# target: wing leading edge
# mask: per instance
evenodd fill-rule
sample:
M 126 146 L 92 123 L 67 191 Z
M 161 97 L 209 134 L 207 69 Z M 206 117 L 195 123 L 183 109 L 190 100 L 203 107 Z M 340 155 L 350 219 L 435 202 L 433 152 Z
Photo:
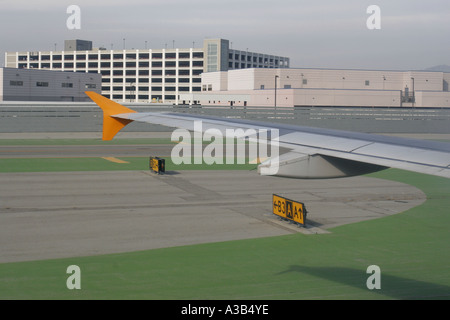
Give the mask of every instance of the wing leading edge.
M 117 132 L 127 124 L 133 121 L 137 121 L 184 129 L 192 131 L 197 130 L 204 132 L 210 129 L 217 129 L 226 136 L 226 129 L 254 129 L 277 130 L 278 134 L 276 142 L 281 147 L 290 151 L 286 153 L 272 158 L 261 164 L 258 168 L 260 174 L 274 175 L 295 178 L 329 178 L 358 175 L 376 171 L 390 167 L 450 178 L 450 143 L 409 139 L 353 132 L 270 123 L 240 119 L 229 119 L 206 116 L 171 113 L 156 113 L 150 112 L 138 113 L 111 101 L 94 92 L 86 92 L 92 100 L 102 108 L 104 116 L 103 135 L 103 140 L 111 140 Z M 196 121 L 201 121 L 202 125 L 200 129 L 194 125 Z M 248 139 L 253 137 L 242 137 Z

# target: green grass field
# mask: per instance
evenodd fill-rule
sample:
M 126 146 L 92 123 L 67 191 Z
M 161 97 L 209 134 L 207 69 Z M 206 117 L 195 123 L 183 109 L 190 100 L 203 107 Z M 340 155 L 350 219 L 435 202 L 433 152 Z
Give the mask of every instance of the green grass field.
M 311 235 L 297 234 L 285 236 L 204 244 L 99 256 L 0 264 L 0 299 L 238 299 L 285 300 L 308 299 L 450 299 L 450 179 L 390 169 L 370 176 L 404 182 L 417 187 L 426 193 L 428 199 L 425 203 L 406 212 L 384 218 L 356 223 L 333 228 L 329 234 Z M 81 268 L 81 290 L 68 290 L 66 286 L 66 268 L 73 263 Z M 381 289 L 370 290 L 366 287 L 367 269 L 371 265 L 378 265 L 381 270 Z M 61 159 L 61 167 L 57 170 L 67 171 L 77 159 Z M 14 173 L 38 164 L 34 162 L 15 166 Z M 86 160 L 82 167 L 98 170 L 94 160 Z M 4 168 L 6 159 L 0 159 L 0 166 Z M 128 170 L 137 170 L 134 164 Z M 43 165 L 42 170 L 51 167 Z

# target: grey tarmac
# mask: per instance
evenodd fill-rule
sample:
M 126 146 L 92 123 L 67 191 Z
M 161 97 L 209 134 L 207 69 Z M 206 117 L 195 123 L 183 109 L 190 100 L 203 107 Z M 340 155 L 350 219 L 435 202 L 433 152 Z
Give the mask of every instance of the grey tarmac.
M 321 180 L 304 180 L 259 176 L 256 171 L 230 170 L 218 171 L 204 170 L 194 171 L 170 171 L 164 175 L 157 175 L 147 171 L 16 173 L 0 173 L 0 263 L 106 254 L 214 242 L 276 236 L 299 232 L 310 233 L 332 232 L 332 227 L 364 220 L 383 217 L 404 211 L 425 201 L 425 196 L 419 189 L 401 183 L 368 177 L 357 177 Z M 302 228 L 280 220 L 272 214 L 272 193 L 305 203 L 308 212 L 306 228 Z

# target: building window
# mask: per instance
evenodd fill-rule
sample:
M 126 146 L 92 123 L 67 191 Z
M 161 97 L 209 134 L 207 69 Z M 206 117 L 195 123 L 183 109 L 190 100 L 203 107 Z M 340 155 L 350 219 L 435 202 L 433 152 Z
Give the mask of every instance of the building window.
M 188 61 L 179 61 L 179 67 L 188 67 L 190 66 L 190 62 Z
M 308 79 L 303 79 L 302 82 L 303 85 L 306 85 L 308 81 L 306 80 Z
M 208 51 L 207 68 L 207 72 L 214 72 L 218 70 L 218 45 L 214 43 L 209 43 L 208 46 Z
M 182 59 L 189 59 L 190 57 L 190 53 L 188 52 L 180 52 L 179 54 L 179 58 Z
M 10 81 L 10 86 L 23 86 L 23 81 Z
M 265 85 L 261 85 L 260 88 L 262 90 L 266 89 L 265 88 Z
M 203 58 L 203 52 L 193 52 L 193 58 Z
M 73 83 L 62 83 L 61 86 L 63 88 L 73 88 Z
M 370 81 L 368 80 L 365 81 L 365 86 L 369 86 L 370 85 Z
M 39 87 L 48 87 L 49 85 L 49 83 L 47 82 L 36 82 L 36 86 Z
M 85 87 L 87 89 L 95 89 L 96 88 L 96 84 L 86 84 Z

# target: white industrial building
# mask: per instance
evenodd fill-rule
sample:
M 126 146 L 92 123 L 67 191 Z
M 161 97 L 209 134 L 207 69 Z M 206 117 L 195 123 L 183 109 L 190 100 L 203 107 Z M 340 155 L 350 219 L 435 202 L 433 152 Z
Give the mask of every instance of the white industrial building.
M 211 72 L 202 74 L 202 91 L 198 93 L 180 95 L 180 103 L 190 104 L 194 101 L 198 101 L 203 105 L 260 106 L 275 107 L 321 106 L 378 107 L 450 107 L 450 94 L 449 89 L 450 73 L 421 71 L 353 70 L 293 68 L 289 69 L 263 69 L 252 68 L 241 70 L 232 70 L 225 72 Z
M 0 101 L 91 101 L 83 92 L 90 91 L 101 92 L 101 74 L 92 74 L 67 72 L 44 70 L 9 68 L 0 68 Z
M 228 40 L 220 39 L 205 39 L 202 48 L 182 48 L 110 50 L 103 48 L 92 48 L 92 42 L 83 40 L 66 40 L 64 51 L 47 51 L 7 52 L 5 56 L 5 66 L 10 68 L 29 69 L 40 69 L 66 71 L 81 73 L 100 73 L 102 77 L 101 93 L 106 97 L 119 102 L 155 102 L 178 103 L 180 94 L 188 93 L 193 94 L 201 91 L 201 73 L 206 72 L 224 71 L 247 68 L 289 68 L 289 58 L 266 54 L 231 49 Z

